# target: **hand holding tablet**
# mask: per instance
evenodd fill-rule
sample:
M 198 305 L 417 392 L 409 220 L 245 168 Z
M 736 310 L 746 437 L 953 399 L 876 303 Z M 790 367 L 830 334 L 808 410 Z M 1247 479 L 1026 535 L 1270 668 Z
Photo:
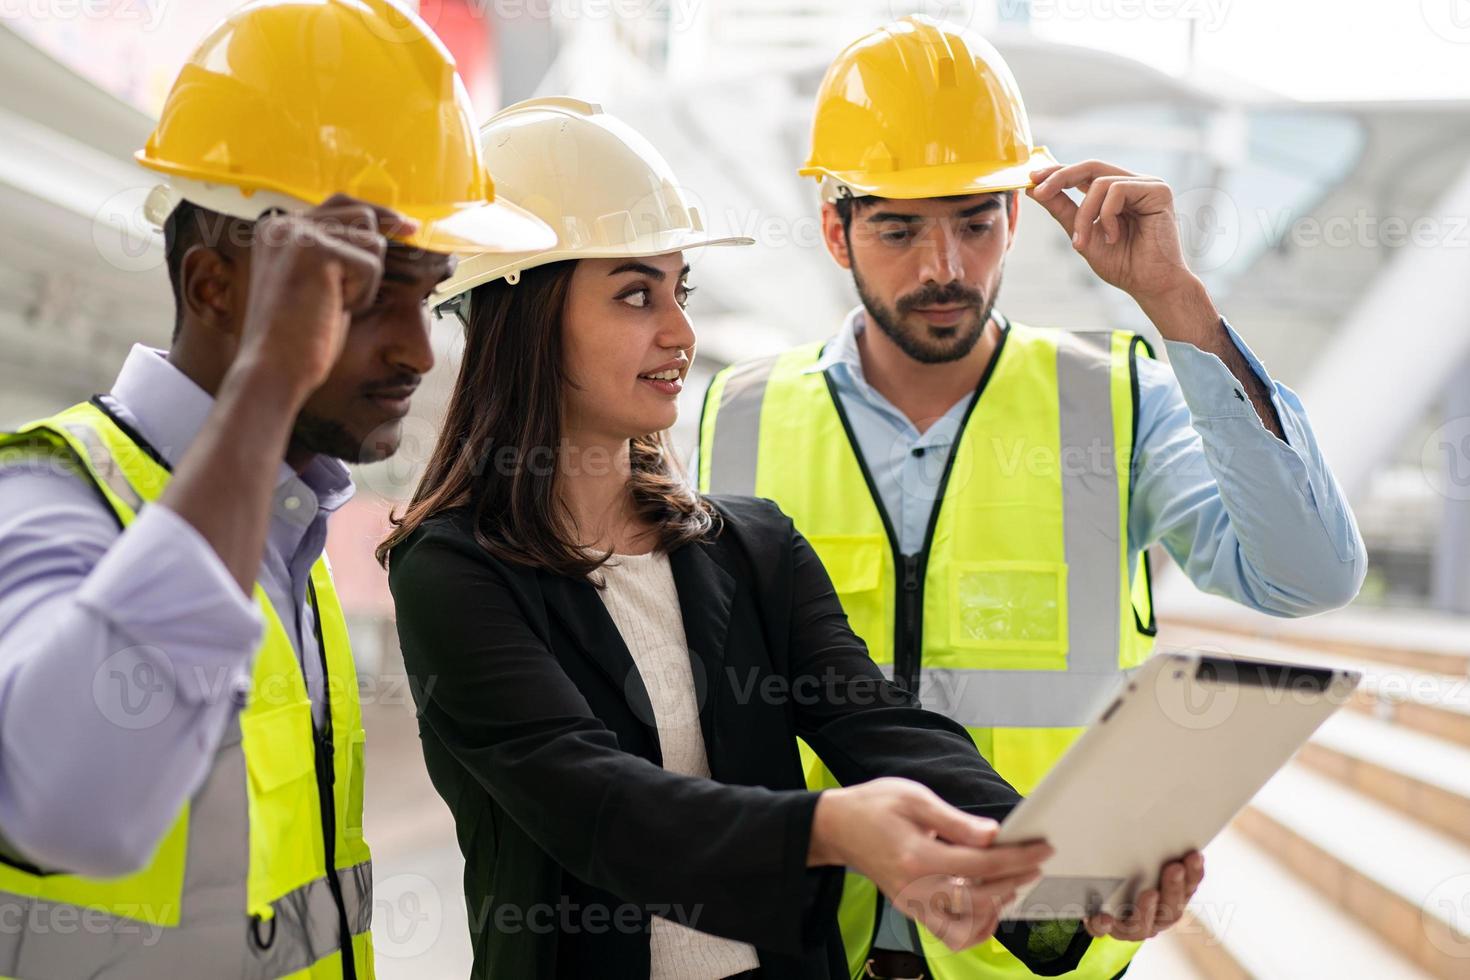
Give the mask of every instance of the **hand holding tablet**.
M 1189 653 L 1160 653 L 1135 670 L 1114 699 L 1028 798 L 1005 819 L 996 840 L 997 845 L 1044 840 L 1057 851 L 1044 865 L 1041 879 L 1021 891 L 1002 913 L 1002 919 L 1086 919 L 1089 932 L 1127 939 L 1146 938 L 1177 920 L 1203 873 L 1202 850 L 1337 709 L 1347 702 L 1360 677 L 1353 671 Z

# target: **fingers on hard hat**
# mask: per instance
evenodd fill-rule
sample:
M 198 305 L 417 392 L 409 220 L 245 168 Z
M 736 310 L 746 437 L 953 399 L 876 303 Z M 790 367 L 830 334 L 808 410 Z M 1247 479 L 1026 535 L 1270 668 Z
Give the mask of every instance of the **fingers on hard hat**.
M 1064 193 L 1059 192 L 1046 195 L 1039 193 L 1040 187 L 1029 192 L 1031 197 L 1051 215 L 1071 237 L 1074 233 L 1074 220 L 1079 207 Z
M 419 231 L 419 221 L 385 206 L 365 201 L 343 193 L 333 194 L 311 213 L 324 217 L 330 216 L 349 223 L 355 223 L 365 226 L 370 226 L 375 223 L 378 231 L 387 237 L 400 238 Z

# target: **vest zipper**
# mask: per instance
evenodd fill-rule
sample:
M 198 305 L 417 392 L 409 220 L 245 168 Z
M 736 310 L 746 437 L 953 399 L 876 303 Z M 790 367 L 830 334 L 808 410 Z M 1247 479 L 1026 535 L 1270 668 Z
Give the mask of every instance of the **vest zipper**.
M 326 879 L 338 913 L 341 942 L 343 980 L 356 980 L 352 932 L 349 924 L 342 887 L 335 865 L 336 848 L 335 775 L 333 724 L 331 711 L 330 678 L 320 612 L 314 583 L 308 580 L 307 586 L 313 613 L 314 627 L 323 674 L 323 697 L 326 703 L 325 722 L 320 731 L 314 728 L 315 767 L 321 813 Z
M 969 421 L 999 361 L 1009 335 L 1009 322 L 996 313 L 1001 323 L 1001 337 L 956 431 L 931 511 L 921 551 L 914 555 L 901 555 L 898 535 L 890 519 L 831 376 L 823 371 L 824 381 L 853 455 L 863 476 L 872 504 L 878 513 L 888 538 L 896 570 L 901 572 L 897 586 L 893 657 L 895 682 L 917 697 L 922 656 L 923 632 L 923 598 L 928 559 L 952 469 Z M 879 895 L 868 945 L 870 951 L 876 943 L 881 924 L 884 901 Z
M 924 554 L 900 556 L 902 573 L 898 598 L 899 613 L 896 619 L 896 638 L 894 664 L 894 681 L 917 696 L 922 645 L 923 618 L 922 613 L 923 582 L 922 561 L 927 555 L 927 541 Z
M 896 587 L 893 648 L 894 682 L 917 696 L 921 667 L 923 640 L 923 601 L 928 559 L 951 473 L 970 419 L 1000 359 L 1009 335 L 1010 323 L 997 313 L 1001 328 L 1000 338 L 956 431 L 936 494 L 921 549 L 916 555 L 901 554 L 899 539 L 862 452 L 840 396 L 830 375 L 823 373 L 823 378 L 854 458 L 864 479 L 872 503 L 879 516 L 888 539 L 898 579 Z

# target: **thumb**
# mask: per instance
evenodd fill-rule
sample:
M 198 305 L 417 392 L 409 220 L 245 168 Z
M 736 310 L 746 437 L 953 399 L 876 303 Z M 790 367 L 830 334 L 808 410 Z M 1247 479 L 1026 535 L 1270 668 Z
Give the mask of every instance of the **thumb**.
M 914 817 L 918 823 L 941 839 L 951 844 L 979 848 L 989 847 L 995 839 L 999 826 L 997 822 L 989 818 L 968 814 L 934 797 L 923 799 Z

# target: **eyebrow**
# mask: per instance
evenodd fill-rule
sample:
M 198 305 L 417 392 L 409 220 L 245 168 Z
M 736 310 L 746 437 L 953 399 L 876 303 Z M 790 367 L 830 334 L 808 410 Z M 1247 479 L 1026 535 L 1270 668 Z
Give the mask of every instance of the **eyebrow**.
M 621 264 L 609 271 L 608 275 L 613 276 L 627 272 L 636 272 L 647 276 L 658 282 L 664 281 L 668 276 L 665 272 L 653 266 L 637 261 L 630 261 Z M 686 263 L 679 272 L 679 278 L 682 279 L 687 276 L 690 271 L 690 265 Z
M 865 221 L 873 223 L 886 223 L 897 222 L 911 224 L 926 220 L 927 216 L 886 211 L 881 211 L 865 216 Z M 1001 205 L 998 197 L 990 197 L 978 203 L 965 208 L 955 213 L 953 217 L 961 219 L 972 217 L 984 212 L 1000 209 Z

